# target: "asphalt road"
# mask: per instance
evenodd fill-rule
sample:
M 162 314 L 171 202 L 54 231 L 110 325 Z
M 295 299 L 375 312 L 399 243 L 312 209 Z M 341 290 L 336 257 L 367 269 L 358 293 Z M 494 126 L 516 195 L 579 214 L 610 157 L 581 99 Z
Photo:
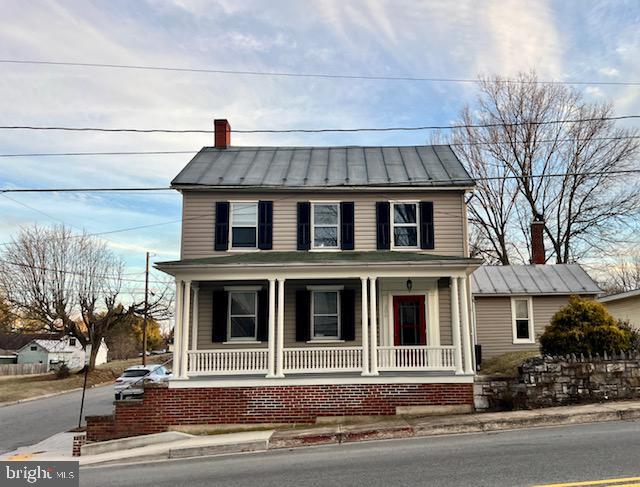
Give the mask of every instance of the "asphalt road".
M 77 426 L 81 399 L 81 390 L 48 398 L 35 400 L 9 406 L 0 407 L 0 453 L 11 451 L 21 446 L 28 446 L 43 440 L 55 434 Z M 85 415 L 91 415 L 110 414 L 113 409 L 113 385 L 108 385 L 87 390 L 85 401 Z
M 327 486 L 357 486 L 375 487 L 428 485 L 433 486 L 527 486 L 539 484 L 624 477 L 640 477 L 640 422 L 611 422 L 595 424 L 415 439 L 356 443 L 291 450 L 222 456 L 189 460 L 178 460 L 136 465 L 81 469 L 81 486 L 152 486 L 157 487 L 183 485 L 191 487 L 219 485 L 244 487 Z

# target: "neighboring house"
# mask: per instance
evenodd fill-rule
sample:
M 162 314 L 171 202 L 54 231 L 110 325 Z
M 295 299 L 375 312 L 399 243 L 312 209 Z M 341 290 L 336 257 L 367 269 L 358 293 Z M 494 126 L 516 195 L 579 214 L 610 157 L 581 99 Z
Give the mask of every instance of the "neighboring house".
M 0 334 L 0 347 L 13 354 L 15 358 L 13 362 L 3 362 L 7 363 L 16 363 L 20 364 L 35 363 L 47 364 L 53 366 L 64 363 L 71 368 L 80 368 L 84 366 L 85 360 L 85 351 L 77 339 L 60 334 L 24 333 L 12 333 L 8 334 Z M 98 352 L 96 366 L 107 361 L 108 349 L 103 339 Z M 88 346 L 88 353 L 92 347 Z
M 445 405 L 471 407 L 474 375 L 468 275 L 482 263 L 469 257 L 465 195 L 475 184 L 449 146 L 363 147 L 230 147 L 230 127 L 226 120 L 215 120 L 215 147 L 204 147 L 171 183 L 183 196 L 181 259 L 156 264 L 157 268 L 175 277 L 177 285 L 175 341 L 172 381 L 166 391 L 153 391 L 167 400 L 159 408 L 187 402 L 177 417 L 186 422 L 294 421 L 321 415 L 364 414 L 394 414 L 397 408 L 411 409 Z
M 629 291 L 601 297 L 598 300 L 607 307 L 608 310 L 615 318 L 628 321 L 637 328 L 640 328 L 640 289 Z
M 479 354 L 484 360 L 503 353 L 526 350 L 537 350 L 539 346 L 538 338 L 558 310 L 567 304 L 571 295 L 580 295 L 584 297 L 594 298 L 603 291 L 578 264 L 482 266 L 471 275 L 471 281 L 475 321 L 474 325 L 476 342 L 481 348 Z
M 0 348 L 0 364 L 13 364 L 17 363 L 17 356 L 16 352 L 11 350 L 7 350 Z

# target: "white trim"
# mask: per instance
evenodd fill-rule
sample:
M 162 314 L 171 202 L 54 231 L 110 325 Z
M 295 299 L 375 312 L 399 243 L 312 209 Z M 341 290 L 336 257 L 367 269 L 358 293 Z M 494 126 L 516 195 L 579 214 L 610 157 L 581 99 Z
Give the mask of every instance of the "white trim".
M 193 310 L 192 317 L 192 325 L 191 342 L 192 350 L 198 350 L 198 338 L 199 316 L 199 282 L 192 282 L 193 298 L 192 306 Z
M 258 200 L 233 200 L 229 202 L 229 217 L 228 240 L 228 247 L 229 251 L 254 251 L 258 250 L 258 235 L 259 215 Z M 254 204 L 256 209 L 255 227 L 255 246 L 249 247 L 233 247 L 233 206 L 236 204 Z M 245 228 L 249 228 L 249 226 L 242 226 Z
M 317 251 L 341 251 L 341 221 L 340 202 L 332 201 L 310 201 L 310 250 Z M 336 232 L 337 242 L 336 246 L 315 246 L 315 205 L 337 206 L 337 223 L 334 225 L 324 224 L 320 224 L 317 226 L 331 228 L 336 227 Z
M 533 300 L 531 296 L 525 297 L 511 297 L 512 331 L 513 344 L 536 344 L 535 335 L 535 331 L 533 311 Z M 516 307 L 514 303 L 516 301 L 522 301 L 526 300 L 527 302 L 529 329 L 529 339 L 521 339 L 517 338 L 516 313 Z
M 261 344 L 264 342 L 254 340 L 234 339 L 230 341 L 227 341 L 223 342 L 220 344 L 225 345 L 230 345 L 237 346 L 239 343 L 244 344 Z M 208 351 L 212 349 L 206 349 L 204 350 L 200 350 L 203 351 Z
M 284 353 L 284 319 L 285 297 L 285 285 L 286 279 L 280 276 L 277 280 L 278 287 L 277 288 L 277 316 L 276 329 L 277 327 L 276 336 L 276 370 L 275 377 L 280 378 L 284 377 L 283 369 Z
M 255 290 L 249 290 L 243 289 L 228 292 L 227 313 L 227 341 L 223 343 L 259 343 L 257 340 L 258 312 L 258 292 Z M 254 330 L 253 337 L 244 338 L 240 337 L 235 338 L 231 336 L 231 322 L 232 314 L 231 303 L 233 293 L 253 293 L 254 297 L 254 314 L 250 315 L 232 315 L 238 317 L 254 317 Z
M 409 200 L 400 200 L 398 201 L 389 201 L 390 205 L 390 250 L 402 250 L 413 251 L 421 249 L 420 242 L 420 206 L 419 201 Z M 394 217 L 394 207 L 396 204 L 401 205 L 415 205 L 416 211 L 416 220 L 415 224 L 396 224 Z M 395 227 L 402 228 L 416 228 L 416 246 L 395 246 Z
M 341 290 L 337 289 L 317 289 L 311 291 L 310 308 L 310 327 L 311 325 L 310 334 L 310 342 L 327 341 L 335 342 L 336 341 L 342 340 L 341 303 Z M 334 337 L 326 336 L 315 338 L 315 317 L 317 316 L 331 316 L 329 317 L 337 316 L 337 335 Z M 314 302 L 315 300 L 314 295 L 317 293 L 336 293 L 336 307 L 337 305 L 336 313 L 324 314 L 316 314 L 314 310 Z
M 305 385 L 344 384 L 403 384 L 407 383 L 444 384 L 459 384 L 463 383 L 470 384 L 474 382 L 474 374 L 418 376 L 414 375 L 402 376 L 387 376 L 383 375 L 367 376 L 357 375 L 353 377 L 342 377 L 333 374 L 325 377 L 294 377 L 289 376 L 277 380 L 264 378 L 254 378 L 240 377 L 236 380 L 224 379 L 206 379 L 202 378 L 187 380 L 174 379 L 169 381 L 169 388 L 174 389 L 223 387 L 249 387 L 272 386 Z
M 321 339 L 311 339 L 305 342 L 308 344 L 328 344 L 341 343 L 345 343 L 345 340 L 337 338 L 335 339 L 328 338 L 325 338 Z

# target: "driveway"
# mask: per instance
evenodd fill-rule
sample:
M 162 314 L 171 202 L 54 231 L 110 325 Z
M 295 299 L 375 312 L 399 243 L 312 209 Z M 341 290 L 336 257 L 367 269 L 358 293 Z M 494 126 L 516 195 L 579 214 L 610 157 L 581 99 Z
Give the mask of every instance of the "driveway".
M 49 398 L 35 400 L 9 406 L 0 407 L 0 454 L 17 448 L 21 446 L 27 446 L 38 442 L 55 434 L 77 426 L 81 399 L 81 391 L 76 391 Z M 113 384 L 86 390 L 84 415 L 94 415 L 111 414 L 113 407 Z

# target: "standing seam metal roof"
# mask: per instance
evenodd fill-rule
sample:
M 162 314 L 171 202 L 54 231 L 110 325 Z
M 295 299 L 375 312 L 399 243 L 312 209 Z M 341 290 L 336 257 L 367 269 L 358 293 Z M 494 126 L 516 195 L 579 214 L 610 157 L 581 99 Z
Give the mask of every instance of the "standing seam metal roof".
M 230 147 L 226 149 L 204 147 L 172 181 L 172 186 L 241 187 L 281 187 L 302 188 L 364 186 L 386 186 L 395 185 L 428 187 L 473 186 L 474 182 L 449 145 L 429 146 L 401 146 L 367 147 L 353 146 L 331 147 Z
M 599 287 L 579 264 L 556 264 L 554 265 L 521 265 L 499 266 L 481 266 L 471 274 L 472 294 L 481 295 L 537 294 L 556 294 L 560 295 L 573 294 L 598 294 L 602 292 Z

